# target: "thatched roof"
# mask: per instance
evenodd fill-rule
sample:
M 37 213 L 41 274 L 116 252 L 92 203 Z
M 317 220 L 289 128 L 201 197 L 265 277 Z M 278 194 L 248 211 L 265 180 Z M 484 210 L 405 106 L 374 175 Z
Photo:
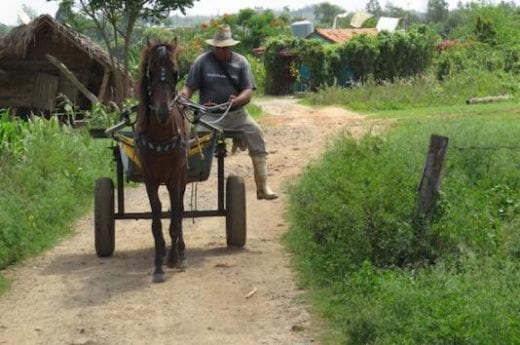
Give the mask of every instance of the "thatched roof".
M 79 50 L 87 54 L 89 57 L 98 61 L 107 67 L 110 67 L 110 59 L 108 53 L 102 49 L 88 37 L 74 31 L 68 27 L 58 22 L 49 15 L 42 15 L 29 22 L 31 23 L 21 25 L 11 30 L 9 34 L 0 40 L 0 60 L 7 56 L 14 56 L 24 59 L 31 46 L 35 45 L 34 41 L 37 33 L 44 30 L 48 30 L 53 40 L 61 40 L 67 42 Z

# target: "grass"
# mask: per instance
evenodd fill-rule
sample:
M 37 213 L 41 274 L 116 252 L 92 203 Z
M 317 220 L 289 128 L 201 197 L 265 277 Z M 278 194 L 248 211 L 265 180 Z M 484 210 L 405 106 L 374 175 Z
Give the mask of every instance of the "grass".
M 316 93 L 307 95 L 306 102 L 313 105 L 339 104 L 353 110 L 365 112 L 388 111 L 408 110 L 424 107 L 450 106 L 463 105 L 470 97 L 496 96 L 505 94 L 516 96 L 520 90 L 520 84 L 517 76 L 498 72 L 476 71 L 467 71 L 467 72 L 442 82 L 437 81 L 433 76 L 429 75 L 399 81 L 393 84 L 379 84 L 372 81 L 360 86 L 346 89 L 331 87 L 326 87 Z
M 246 107 L 246 109 L 251 116 L 255 119 L 259 119 L 262 116 L 263 112 L 262 107 L 253 103 L 249 103 Z
M 0 296 L 8 289 L 10 285 L 10 281 L 4 277 L 0 274 Z
M 107 142 L 93 141 L 85 131 L 72 129 L 58 125 L 56 121 L 36 118 L 29 122 L 21 124 L 25 129 L 16 140 L 23 142 L 23 150 L 15 155 L 10 150 L 3 150 L 0 154 L 2 165 L 0 172 L 0 202 L 3 206 L 0 210 L 0 269 L 51 247 L 62 238 L 71 233 L 71 223 L 90 208 L 92 200 L 94 181 L 100 175 L 110 174 L 109 165 L 111 161 L 110 150 L 106 150 Z
M 321 341 L 327 344 L 520 344 L 520 304 L 517 297 L 520 293 L 520 173 L 518 102 L 471 105 L 445 104 L 413 108 L 406 105 L 371 111 L 373 117 L 399 118 L 392 130 L 377 137 L 368 136 L 359 141 L 340 136 L 318 163 L 307 168 L 300 180 L 290 185 L 290 203 L 288 215 L 291 227 L 284 240 L 295 256 L 295 264 L 300 272 L 301 284 L 310 290 L 309 297 L 317 313 L 331 329 L 325 329 Z M 416 188 L 422 172 L 430 135 L 435 133 L 449 137 L 449 142 L 439 204 L 434 219 L 424 227 L 417 227 L 413 220 Z M 365 109 L 378 109 L 381 103 L 378 93 L 366 98 Z M 345 104 L 352 101 L 340 98 L 336 103 Z

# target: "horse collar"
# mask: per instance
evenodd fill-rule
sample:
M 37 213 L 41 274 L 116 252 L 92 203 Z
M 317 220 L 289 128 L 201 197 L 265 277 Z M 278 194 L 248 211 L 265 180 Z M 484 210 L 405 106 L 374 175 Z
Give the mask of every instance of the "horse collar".
M 136 147 L 144 151 L 159 154 L 167 154 L 177 148 L 186 149 L 188 144 L 186 140 L 182 140 L 180 135 L 173 137 L 166 141 L 159 143 L 152 141 L 149 137 L 142 135 L 138 135 L 135 141 Z

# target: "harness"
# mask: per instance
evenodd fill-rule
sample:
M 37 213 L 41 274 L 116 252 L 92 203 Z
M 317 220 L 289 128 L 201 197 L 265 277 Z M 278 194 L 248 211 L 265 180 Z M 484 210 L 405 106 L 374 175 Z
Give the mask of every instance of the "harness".
M 138 135 L 135 140 L 135 144 L 137 148 L 144 152 L 159 154 L 167 154 L 176 149 L 187 149 L 188 145 L 188 140 L 182 140 L 182 137 L 179 135 L 173 137 L 168 140 L 159 143 L 152 141 L 149 137 L 142 135 Z
M 136 148 L 144 152 L 162 155 L 164 155 L 169 153 L 176 149 L 182 149 L 186 150 L 189 144 L 189 140 L 183 138 L 181 131 L 182 123 L 177 123 L 176 118 L 170 115 L 170 120 L 172 123 L 172 128 L 177 130 L 177 134 L 166 140 L 158 142 L 143 134 L 136 135 L 135 144 Z M 173 90 L 175 90 L 175 81 L 177 78 L 177 74 L 174 70 L 174 78 L 170 81 L 168 78 L 168 72 L 165 66 L 160 66 L 158 80 L 155 82 L 161 84 L 166 84 Z M 149 66 L 147 65 L 145 69 L 145 74 L 147 82 L 147 88 L 146 90 L 148 97 L 151 97 L 153 88 L 152 79 Z M 148 104 L 147 121 L 149 121 L 150 113 L 159 111 L 158 107 L 151 104 Z M 166 46 L 161 46 L 156 49 L 158 49 L 160 55 L 167 55 Z M 168 104 L 168 111 L 172 110 L 172 102 Z M 185 115 L 177 108 L 182 117 Z

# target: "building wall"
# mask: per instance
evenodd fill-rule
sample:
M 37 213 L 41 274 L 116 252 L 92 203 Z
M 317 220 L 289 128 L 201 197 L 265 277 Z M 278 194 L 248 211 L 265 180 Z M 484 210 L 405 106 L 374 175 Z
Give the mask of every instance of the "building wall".
M 30 46 L 24 59 L 17 57 L 7 57 L 0 61 L 0 69 L 4 72 L 0 77 L 1 86 L 0 91 L 0 108 L 34 108 L 49 111 L 54 110 L 54 102 L 41 99 L 45 97 L 50 97 L 53 93 L 55 98 L 60 92 L 66 95 L 79 107 L 85 109 L 90 107 L 90 103 L 85 99 L 66 77 L 46 58 L 46 54 L 50 54 L 62 61 L 81 83 L 91 90 L 94 94 L 98 93 L 104 73 L 103 68 L 99 63 L 92 59 L 85 53 L 66 42 L 60 41 L 55 37 L 50 36 L 44 32 L 40 32 L 36 37 L 36 45 Z

